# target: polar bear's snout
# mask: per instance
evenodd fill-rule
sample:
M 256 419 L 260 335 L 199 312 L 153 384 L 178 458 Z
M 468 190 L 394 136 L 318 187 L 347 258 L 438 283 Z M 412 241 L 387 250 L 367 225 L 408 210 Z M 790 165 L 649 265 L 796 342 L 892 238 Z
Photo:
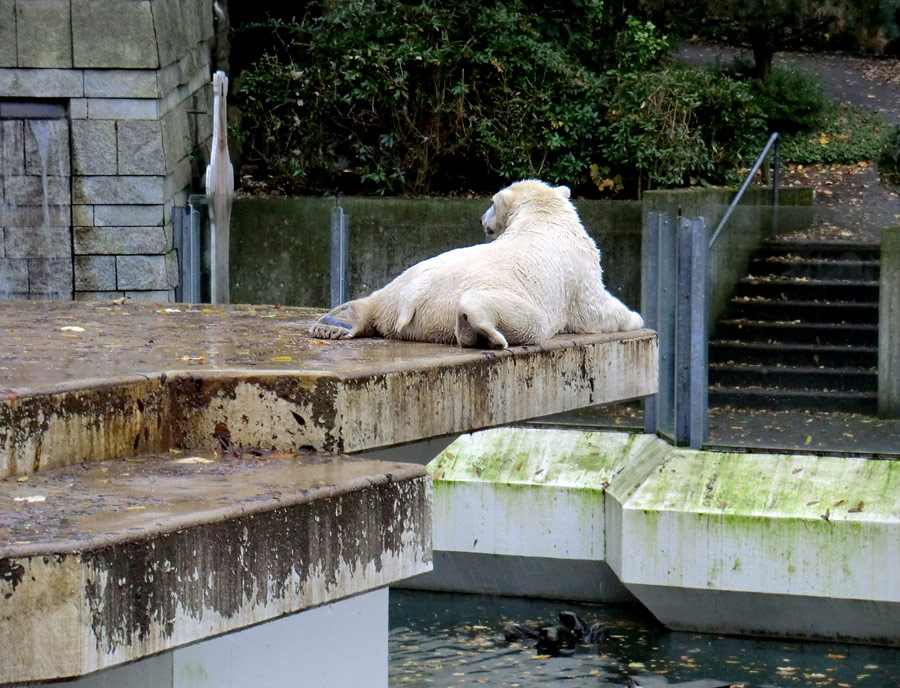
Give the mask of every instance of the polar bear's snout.
M 499 234 L 496 228 L 497 218 L 493 204 L 488 209 L 482 216 L 481 221 L 486 237 L 490 241 L 496 238 Z

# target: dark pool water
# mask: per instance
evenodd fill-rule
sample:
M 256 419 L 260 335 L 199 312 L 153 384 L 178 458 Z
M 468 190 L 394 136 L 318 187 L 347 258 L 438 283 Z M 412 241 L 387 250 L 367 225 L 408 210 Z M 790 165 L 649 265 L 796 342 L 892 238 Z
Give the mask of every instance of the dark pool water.
M 883 688 L 900 686 L 900 650 L 840 644 L 754 639 L 667 631 L 639 608 L 487 596 L 391 590 L 390 597 L 390 686 L 502 686 L 508 688 L 562 684 L 569 686 L 627 686 L 629 677 L 645 688 L 675 685 L 697 688 L 732 685 L 759 688 L 817 686 L 840 688 Z M 531 642 L 506 643 L 502 631 L 507 623 L 551 625 L 560 611 L 573 610 L 587 623 L 601 622 L 609 628 L 610 639 L 597 647 L 581 646 L 555 657 L 539 653 Z

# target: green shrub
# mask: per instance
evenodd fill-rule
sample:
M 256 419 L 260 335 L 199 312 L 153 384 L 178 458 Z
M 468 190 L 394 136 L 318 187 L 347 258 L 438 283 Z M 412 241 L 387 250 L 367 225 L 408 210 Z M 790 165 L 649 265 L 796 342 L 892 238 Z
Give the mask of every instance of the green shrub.
M 585 51 L 600 40 L 590 33 L 603 4 L 596 0 L 569 3 L 581 12 L 583 21 L 568 21 L 571 26 L 582 27 L 576 36 L 561 33 L 561 22 L 529 10 L 525 0 L 497 4 L 427 0 L 420 4 L 353 0 L 336 5 L 327 15 L 276 27 L 285 47 L 264 55 L 240 81 L 238 101 L 244 116 L 244 139 L 271 176 L 291 190 L 320 192 L 339 189 L 381 193 L 421 193 L 469 190 L 487 191 L 515 178 L 539 176 L 551 182 L 574 182 L 587 177 L 600 126 L 605 84 Z
M 632 81 L 620 84 L 608 114 L 607 143 L 603 151 L 611 174 L 619 174 L 639 189 L 722 182 L 733 169 L 755 156 L 766 140 L 763 119 L 748 87 L 714 71 L 682 67 L 671 67 L 664 70 L 644 73 Z
M 813 130 L 820 125 L 829 108 L 830 100 L 818 76 L 803 71 L 793 65 L 773 68 L 771 73 L 767 79 L 753 79 L 750 83 L 758 106 L 762 111 L 768 129 L 783 134 Z

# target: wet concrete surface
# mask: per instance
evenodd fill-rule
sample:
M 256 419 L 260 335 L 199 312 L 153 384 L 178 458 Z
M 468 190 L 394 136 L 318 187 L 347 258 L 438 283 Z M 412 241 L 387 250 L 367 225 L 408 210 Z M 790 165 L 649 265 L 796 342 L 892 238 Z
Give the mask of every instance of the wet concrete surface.
M 46 471 L 23 480 L 12 478 L 0 481 L 0 559 L 86 551 L 195 526 L 273 509 L 286 508 L 333 497 L 346 492 L 426 475 L 422 466 L 306 452 L 295 454 L 256 451 L 212 452 L 174 450 L 165 454 L 138 456 Z
M 270 306 L 220 306 L 173 304 L 142 304 L 0 301 L 0 390 L 35 389 L 74 385 L 84 381 L 160 373 L 237 370 L 282 371 L 325 370 L 337 374 L 395 367 L 404 362 L 417 363 L 446 356 L 470 354 L 455 347 L 377 339 L 338 341 L 313 339 L 307 329 L 320 312 L 311 309 Z
M 166 451 L 171 448 L 254 448 L 265 451 L 313 450 L 351 453 L 498 425 L 595 404 L 645 396 L 656 391 L 656 335 L 648 330 L 611 334 L 557 336 L 542 345 L 492 351 L 374 338 L 332 341 L 312 338 L 307 330 L 318 313 L 308 309 L 267 306 L 200 307 L 180 304 L 137 304 L 0 301 L 0 477 L 29 474 L 61 466 Z
M 293 454 L 236 450 L 228 452 L 176 451 L 73 466 L 0 481 L 0 685 L 78 676 L 389 585 L 432 568 L 431 483 L 422 466 L 372 461 L 308 452 Z
M 0 393 L 21 388 L 34 390 L 133 375 L 144 376 L 161 372 L 242 371 L 326 372 L 335 375 L 361 375 L 404 370 L 441 362 L 454 363 L 492 358 L 504 353 L 436 344 L 369 338 L 349 340 L 325 340 L 313 338 L 307 330 L 322 311 L 314 309 L 258 305 L 210 306 L 178 304 L 131 304 L 19 301 L 0 301 Z M 631 332 L 611 335 L 570 335 L 557 337 L 552 342 L 564 345 L 635 335 Z M 555 348 L 551 345 L 543 347 L 513 347 L 510 352 Z

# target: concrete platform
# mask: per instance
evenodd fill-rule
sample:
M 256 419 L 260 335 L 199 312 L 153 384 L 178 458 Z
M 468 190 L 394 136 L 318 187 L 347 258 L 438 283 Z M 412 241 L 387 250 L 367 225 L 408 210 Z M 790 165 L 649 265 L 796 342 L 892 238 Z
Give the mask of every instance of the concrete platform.
M 0 480 L 0 684 L 78 676 L 379 588 L 431 568 L 431 481 L 420 466 L 316 454 L 187 452 L 140 456 L 42 472 L 25 480 Z
M 354 452 L 499 425 L 576 408 L 649 395 L 656 392 L 656 335 L 648 329 L 612 335 L 560 335 L 543 346 L 488 351 L 377 339 L 330 341 L 311 339 L 306 330 L 317 313 L 306 309 L 252 306 L 202 308 L 176 304 L 36 302 L 0 302 L 0 476 L 25 475 L 48 468 L 184 447 L 213 449 L 225 445 L 287 451 L 308 447 L 316 450 Z
M 443 590 L 560 596 L 599 601 L 621 601 L 631 594 L 670 629 L 831 640 L 900 646 L 900 582 L 884 572 L 900 570 L 900 512 L 896 496 L 900 480 L 898 462 L 835 457 L 701 452 L 677 449 L 650 435 L 513 428 L 499 428 L 461 437 L 427 466 L 435 481 L 434 570 L 403 585 Z
M 264 674 L 281 685 L 298 675 L 315 676 L 320 685 L 356 686 L 360 674 L 341 652 L 330 657 L 290 652 L 279 638 L 294 633 L 339 638 L 339 619 L 358 619 L 358 629 L 385 629 L 368 654 L 367 685 L 386 685 L 387 586 L 431 568 L 431 481 L 422 466 L 356 459 L 337 453 L 374 450 L 582 407 L 648 395 L 656 392 L 656 335 L 652 332 L 557 337 L 543 346 L 487 351 L 376 339 L 323 342 L 307 335 L 316 311 L 272 306 L 195 307 L 186 305 L 0 301 L 0 648 L 0 683 L 66 678 L 97 672 L 77 685 L 146 685 L 160 688 L 222 684 L 221 661 L 242 646 L 267 670 L 230 674 L 235 687 Z

